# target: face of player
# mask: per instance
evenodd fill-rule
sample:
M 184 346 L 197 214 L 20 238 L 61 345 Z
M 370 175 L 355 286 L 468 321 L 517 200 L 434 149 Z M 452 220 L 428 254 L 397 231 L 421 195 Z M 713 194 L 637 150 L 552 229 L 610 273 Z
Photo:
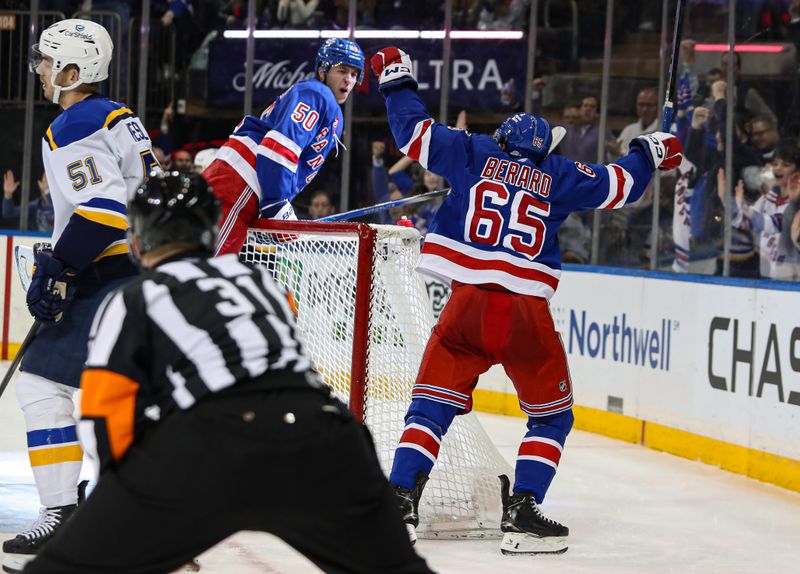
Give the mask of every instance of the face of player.
M 52 58 L 48 56 L 44 56 L 42 60 L 36 68 L 36 72 L 40 79 L 42 85 L 44 97 L 49 101 L 52 101 L 54 90 L 52 79 L 53 62 Z M 78 73 L 76 68 L 71 70 L 63 70 L 56 75 L 56 84 L 63 87 L 72 85 L 78 78 Z
M 51 101 L 53 96 L 54 89 L 51 80 L 53 64 L 52 58 L 45 56 L 36 68 L 36 72 L 38 75 L 41 82 L 44 96 L 46 100 Z
M 779 158 L 774 158 L 772 162 L 772 169 L 775 179 L 775 184 L 784 189 L 788 185 L 790 176 L 791 176 L 797 171 L 798 167 L 796 164 Z
M 360 70 L 357 68 L 343 64 L 339 64 L 330 68 L 325 77 L 325 83 L 332 91 L 336 99 L 337 103 L 342 104 L 346 101 L 356 83 Z

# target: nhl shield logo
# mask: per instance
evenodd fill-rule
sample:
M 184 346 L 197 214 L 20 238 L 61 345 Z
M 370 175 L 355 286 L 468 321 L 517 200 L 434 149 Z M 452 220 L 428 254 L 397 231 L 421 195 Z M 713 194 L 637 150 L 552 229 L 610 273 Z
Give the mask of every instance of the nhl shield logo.
M 567 391 L 567 384 L 565 380 L 559 383 L 559 388 L 562 393 Z

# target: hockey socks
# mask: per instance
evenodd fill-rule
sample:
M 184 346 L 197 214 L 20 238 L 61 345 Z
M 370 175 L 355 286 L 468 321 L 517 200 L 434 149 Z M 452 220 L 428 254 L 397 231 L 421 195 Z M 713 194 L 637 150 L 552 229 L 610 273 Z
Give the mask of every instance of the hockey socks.
M 541 503 L 555 475 L 563 449 L 566 438 L 571 429 L 574 420 L 571 410 L 556 414 L 540 417 L 529 417 L 527 425 L 528 431 L 520 445 L 516 461 L 514 493 L 530 493 L 534 495 L 536 502 Z
M 456 407 L 418 398 L 413 400 L 405 419 L 406 425 L 397 447 L 389 480 L 392 485 L 413 490 L 419 472 L 429 475 L 438 456 L 442 439 L 457 412 Z

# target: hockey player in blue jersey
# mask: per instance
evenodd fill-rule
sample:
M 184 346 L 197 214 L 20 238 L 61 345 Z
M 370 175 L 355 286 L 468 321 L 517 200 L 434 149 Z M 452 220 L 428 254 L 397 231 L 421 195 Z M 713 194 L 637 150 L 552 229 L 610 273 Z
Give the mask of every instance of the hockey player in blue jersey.
M 282 94 L 258 117 L 248 115 L 239 124 L 203 174 L 212 186 L 221 204 L 221 212 L 217 255 L 239 252 L 244 242 L 249 224 L 257 218 L 296 219 L 290 202 L 317 174 L 330 151 L 339 146 L 343 127 L 341 105 L 346 101 L 355 85 L 362 83 L 364 72 L 364 54 L 356 42 L 334 37 L 326 41 L 318 50 L 314 69 L 315 77 L 298 82 Z
M 451 129 L 432 120 L 419 97 L 409 55 L 391 46 L 374 55 L 370 63 L 385 97 L 390 128 L 402 152 L 450 182 L 452 189 L 437 212 L 427 234 L 417 270 L 452 285 L 452 295 L 432 333 L 423 356 L 390 477 L 412 539 L 418 522 L 418 503 L 444 436 L 456 415 L 471 410 L 473 392 L 479 376 L 495 364 L 501 364 L 514 385 L 522 412 L 528 417 L 527 430 L 518 450 L 513 493 L 509 493 L 510 479 L 501 476 L 503 554 L 563 553 L 567 548 L 568 528 L 545 517 L 539 507 L 555 474 L 572 422 L 572 384 L 563 347 L 549 312 L 548 301 L 557 288 L 561 271 L 557 230 L 571 212 L 599 208 L 617 209 L 640 198 L 655 170 L 675 169 L 683 157 L 679 139 L 660 131 L 633 139 L 628 155 L 609 165 L 582 164 L 551 153 L 563 136 L 563 128 L 551 129 L 545 119 L 522 113 L 509 117 L 491 137 Z
M 16 390 L 26 423 L 29 455 L 42 507 L 38 520 L 30 529 L 3 543 L 3 570 L 17 573 L 55 533 L 74 511 L 79 498 L 77 485 L 83 455 L 77 439 L 73 399 L 86 358 L 89 331 L 96 308 L 108 292 L 136 275 L 136 269 L 128 257 L 126 199 L 157 164 L 151 152 L 151 143 L 140 121 L 128 107 L 97 94 L 97 84 L 107 78 L 114 45 L 105 28 L 91 21 L 74 19 L 57 22 L 43 31 L 31 54 L 31 70 L 39 76 L 45 98 L 64 109 L 47 130 L 42 143 L 43 160 L 55 213 L 52 252 L 39 253 L 27 297 L 28 309 L 42 325 L 22 361 Z

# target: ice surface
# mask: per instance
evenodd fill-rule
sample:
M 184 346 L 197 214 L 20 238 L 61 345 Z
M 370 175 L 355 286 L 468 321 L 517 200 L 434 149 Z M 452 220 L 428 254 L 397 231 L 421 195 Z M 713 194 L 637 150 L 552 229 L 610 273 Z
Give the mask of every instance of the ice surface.
M 506 557 L 499 554 L 499 541 L 465 541 L 419 540 L 418 549 L 438 573 L 485 573 L 643 574 L 786 574 L 796 571 L 800 558 L 800 494 L 694 462 L 576 430 L 569 437 L 559 470 L 543 507 L 546 514 L 570 527 L 570 549 L 561 556 Z M 24 424 L 16 402 L 12 383 L 0 401 L 0 539 L 31 523 L 38 513 L 38 501 L 26 455 Z M 234 536 L 201 556 L 202 572 L 247 574 L 319 572 L 312 564 L 277 538 L 261 533 L 244 532 Z M 513 463 L 517 445 L 525 430 L 523 419 L 480 414 L 480 420 L 502 454 Z

